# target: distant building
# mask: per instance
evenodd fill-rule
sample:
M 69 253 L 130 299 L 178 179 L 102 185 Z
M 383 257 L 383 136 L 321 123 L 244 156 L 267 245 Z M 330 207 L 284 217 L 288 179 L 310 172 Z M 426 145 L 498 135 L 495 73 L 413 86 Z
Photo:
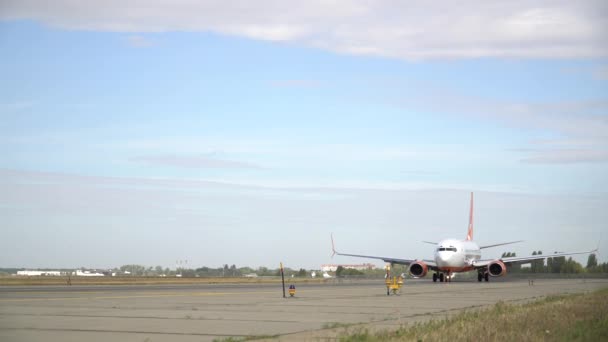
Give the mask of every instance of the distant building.
M 75 274 L 76 276 L 95 277 L 103 277 L 104 275 L 103 273 L 93 272 L 87 270 L 83 271 L 79 270 L 76 270 Z
M 367 264 L 356 264 L 352 265 L 340 264 L 327 264 L 321 265 L 321 270 L 324 272 L 335 272 L 339 266 L 341 266 L 345 269 L 366 270 L 372 270 L 376 268 L 376 266 L 370 263 L 365 263 Z
M 19 271 L 18 270 L 17 275 L 24 276 L 61 276 L 63 272 L 57 271 L 49 271 L 29 270 L 22 270 L 24 271 Z

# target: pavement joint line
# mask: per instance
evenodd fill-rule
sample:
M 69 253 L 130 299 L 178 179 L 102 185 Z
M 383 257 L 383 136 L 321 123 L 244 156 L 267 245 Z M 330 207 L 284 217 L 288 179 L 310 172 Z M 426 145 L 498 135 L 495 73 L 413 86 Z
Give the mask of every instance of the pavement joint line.
M 148 298 L 173 297 L 188 297 L 195 296 L 200 297 L 215 296 L 236 295 L 259 294 L 269 294 L 276 293 L 276 291 L 251 291 L 249 292 L 211 292 L 179 293 L 163 293 L 139 295 L 109 296 L 96 296 L 68 297 L 46 298 L 4 298 L 0 299 L 0 302 L 18 302 L 41 301 L 51 301 L 74 300 L 87 300 L 110 299 Z
M 11 327 L 9 328 L 0 328 L 0 330 L 19 330 L 42 331 L 57 331 L 80 332 L 110 333 L 142 334 L 165 335 L 197 336 L 208 336 L 231 337 L 247 337 L 251 335 L 235 334 L 214 334 L 202 333 L 170 332 L 139 331 L 133 330 L 112 330 L 90 329 L 81 329 L 75 328 L 71 329 L 57 328 L 35 328 L 29 327 L 15 328 Z
M 130 319 L 145 319 L 168 320 L 185 320 L 189 321 L 193 320 L 212 321 L 232 321 L 255 322 L 286 323 L 298 323 L 301 321 L 289 320 L 278 320 L 260 319 L 218 318 L 190 317 L 192 318 L 180 317 L 170 317 L 148 316 L 127 316 L 97 315 L 62 314 L 30 314 L 26 313 L 10 314 L 6 314 L 0 313 L 0 316 L 22 316 L 45 317 L 73 317 L 96 318 L 107 318 Z
M 115 299 L 138 298 L 172 297 L 182 297 L 195 296 L 200 297 L 213 296 L 236 295 L 259 294 L 271 294 L 279 292 L 277 291 L 243 291 L 239 292 L 182 292 L 178 293 L 176 292 L 172 293 L 158 292 L 144 294 L 140 294 L 115 296 L 95 296 L 67 297 L 45 298 L 37 298 L 33 297 L 29 298 L 0 298 L 0 302 L 16 302 L 39 301 L 37 300 L 46 301 L 69 300 L 81 300 L 86 299 L 90 300 L 99 299 Z M 68 294 L 72 293 L 85 294 L 99 294 L 110 293 L 107 291 L 100 292 L 82 291 L 77 292 L 68 292 Z M 305 292 L 314 292 L 325 291 L 321 289 L 310 289 Z M 45 292 L 36 293 L 28 292 L 28 294 L 58 293 L 50 291 Z M 352 296 L 348 297 L 337 297 L 337 300 L 341 298 L 346 299 L 352 298 Z M 283 298 L 277 297 L 279 299 Z

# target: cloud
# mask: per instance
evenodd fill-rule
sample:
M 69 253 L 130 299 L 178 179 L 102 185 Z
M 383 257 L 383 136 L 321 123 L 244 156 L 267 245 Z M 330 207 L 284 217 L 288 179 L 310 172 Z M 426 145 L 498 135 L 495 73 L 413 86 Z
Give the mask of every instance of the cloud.
M 514 129 L 539 138 L 531 140 L 526 148 L 510 149 L 512 151 L 534 153 L 533 157 L 527 156 L 521 160 L 525 162 L 556 164 L 563 163 L 604 162 L 608 153 L 608 101 L 604 100 L 541 102 L 511 102 L 480 98 L 458 94 L 454 92 L 438 90 L 429 94 L 417 94 L 410 98 L 401 98 L 393 102 L 396 106 L 410 110 L 418 110 L 446 117 L 453 117 L 486 121 L 496 123 L 505 127 Z M 442 98 L 437 102 L 435 98 Z
M 29 109 L 35 106 L 35 103 L 32 101 L 13 101 L 15 102 L 10 102 L 0 103 L 0 115 L 10 113 L 14 113 Z
M 585 66 L 569 66 L 563 68 L 559 71 L 567 75 L 581 75 L 589 78 L 593 80 L 598 80 L 603 81 L 608 80 L 608 65 L 589 65 Z
M 523 162 L 538 164 L 564 164 L 587 163 L 603 163 L 608 162 L 608 150 L 576 149 L 530 149 L 526 151 L 534 155 L 522 159 Z
M 497 119 L 506 125 L 535 130 L 538 135 L 550 134 L 560 138 L 554 139 L 535 140 L 530 142 L 529 156 L 522 159 L 521 162 L 543 164 L 567 164 L 608 162 L 608 103 L 604 101 L 584 101 L 582 102 L 568 102 L 545 104 L 514 104 L 495 110 L 488 115 Z
M 217 159 L 202 155 L 200 156 L 187 156 L 165 155 L 159 156 L 144 156 L 131 158 L 131 161 L 142 162 L 147 163 L 152 165 L 169 166 L 184 168 L 192 168 L 233 169 L 250 169 L 261 168 L 258 166 L 250 163 L 228 160 Z
M 406 170 L 399 172 L 402 174 L 417 176 L 433 176 L 440 175 L 440 172 L 435 171 L 423 170 Z
M 608 80 L 608 65 L 607 65 L 596 68 L 593 72 L 593 77 L 598 80 Z
M 52 26 L 66 29 L 123 32 L 155 32 L 178 31 L 212 32 L 261 40 L 285 42 L 347 54 L 377 56 L 415 60 L 421 59 L 498 57 L 507 58 L 593 58 L 608 56 L 608 3 L 602 0 L 570 1 L 493 1 L 474 0 L 454 2 L 422 2 L 387 0 L 370 2 L 361 0 L 341 1 L 316 0 L 303 2 L 295 1 L 183 1 L 155 0 L 125 3 L 117 0 L 99 2 L 59 0 L 47 5 L 36 0 L 7 0 L 1 4 L 0 19 L 9 20 L 26 19 L 39 21 Z
M 175 157 L 171 151 L 180 151 L 187 154 L 211 158 L 215 155 L 246 155 L 253 160 L 272 156 L 273 160 L 267 160 L 268 164 L 262 166 L 254 164 L 246 163 L 256 168 L 275 167 L 280 168 L 297 165 L 307 167 L 313 164 L 331 165 L 336 163 L 367 162 L 440 160 L 445 161 L 468 161 L 481 159 L 479 154 L 471 151 L 465 146 L 457 144 L 417 144 L 381 145 L 358 143 L 305 143 L 280 140 L 230 139 L 228 140 L 188 136 L 178 137 L 156 137 L 152 139 L 139 139 L 117 140 L 107 143 L 95 145 L 101 148 L 115 148 L 129 150 L 132 155 L 143 155 L 146 160 L 139 156 L 130 160 L 137 161 L 146 161 L 162 162 L 157 160 L 147 160 L 149 154 L 155 159 L 160 155 L 163 163 L 168 159 L 172 161 Z
M 146 37 L 139 35 L 130 35 L 125 38 L 126 41 L 128 45 L 132 47 L 141 48 L 150 47 L 155 45 L 154 41 L 153 41 Z
M 253 188 L 209 182 L 178 179 L 159 179 L 102 177 L 0 169 L 0 215 L 3 219 L 3 237 L 19 244 L 8 244 L 0 250 L 0 259 L 8 265 L 46 267 L 93 265 L 119 265 L 135 261 L 144 264 L 162 264 L 186 258 L 196 265 L 220 265 L 224 263 L 253 266 L 270 265 L 283 256 L 289 255 L 289 263 L 309 268 L 325 262 L 329 255 L 328 247 L 329 232 L 334 232 L 344 246 L 369 252 L 384 251 L 390 255 L 409 257 L 423 257 L 431 251 L 423 245 L 413 243 L 404 256 L 403 243 L 385 239 L 387 235 L 407 234 L 410 241 L 424 240 L 432 236 L 465 236 L 470 185 L 466 190 L 328 189 L 284 189 Z M 475 189 L 476 199 L 477 239 L 487 243 L 509 239 L 509 234 L 519 235 L 531 245 L 519 245 L 528 253 L 533 249 L 563 248 L 570 250 L 589 249 L 589 236 L 595 236 L 606 227 L 608 198 L 605 193 L 589 194 L 536 195 L 524 193 L 483 192 Z M 277 250 L 275 236 L 281 236 L 288 251 Z M 249 253 L 252 245 L 269 253 Z M 307 234 L 284 234 L 287 228 L 291 231 Z M 235 253 L 226 254 L 226 245 Z
M 521 152 L 528 155 L 520 161 L 533 164 L 567 164 L 590 163 L 604 163 L 608 162 L 608 140 L 603 141 L 580 137 L 582 138 L 555 139 L 535 140 L 529 143 L 530 148 L 512 149 L 514 151 Z

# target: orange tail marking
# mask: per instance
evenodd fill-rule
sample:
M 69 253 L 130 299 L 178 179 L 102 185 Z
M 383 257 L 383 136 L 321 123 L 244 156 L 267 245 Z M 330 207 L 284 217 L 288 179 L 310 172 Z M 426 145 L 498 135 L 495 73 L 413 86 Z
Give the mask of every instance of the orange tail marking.
M 469 241 L 473 239 L 473 232 L 474 222 L 473 215 L 474 207 L 473 192 L 471 192 L 470 208 L 469 223 L 468 227 L 468 231 L 467 235 L 466 240 L 470 240 Z

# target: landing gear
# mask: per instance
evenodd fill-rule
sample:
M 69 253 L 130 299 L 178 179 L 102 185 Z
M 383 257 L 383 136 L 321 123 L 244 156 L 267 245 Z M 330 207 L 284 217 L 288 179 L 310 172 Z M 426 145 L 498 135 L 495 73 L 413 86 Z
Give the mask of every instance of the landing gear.
M 480 272 L 478 272 L 478 282 L 481 282 L 483 279 L 483 274 Z
M 445 273 L 443 272 L 437 272 L 433 274 L 433 282 L 437 282 L 438 279 L 439 281 L 440 282 L 451 282 L 453 274 L 450 272 Z
M 489 274 L 487 271 L 484 275 L 485 281 L 488 282 L 489 282 Z

